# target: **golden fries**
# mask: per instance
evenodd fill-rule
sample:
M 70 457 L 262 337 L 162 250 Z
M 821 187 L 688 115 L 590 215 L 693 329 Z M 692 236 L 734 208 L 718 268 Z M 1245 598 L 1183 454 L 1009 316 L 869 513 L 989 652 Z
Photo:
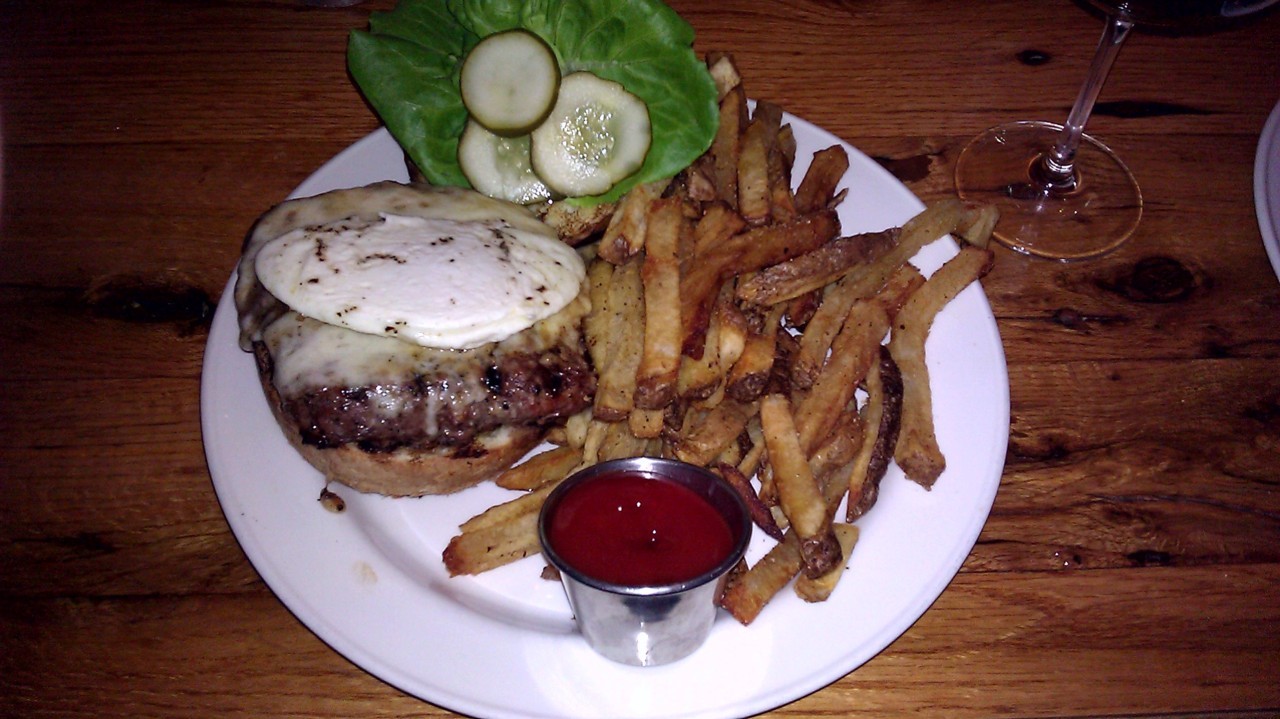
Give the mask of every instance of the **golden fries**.
M 562 446 L 537 455 L 520 464 L 506 470 L 495 479 L 495 484 L 506 489 L 534 490 L 549 482 L 560 480 L 581 463 L 582 455 L 581 449 L 570 446 Z
M 839 547 L 831 528 L 831 522 L 821 490 L 811 470 L 793 419 L 789 400 L 784 395 L 772 394 L 762 398 L 760 409 L 761 421 L 780 505 L 800 543 L 804 571 L 807 576 L 816 577 L 826 573 L 840 558 Z
M 800 543 L 793 532 L 787 532 L 782 540 L 754 565 L 729 582 L 719 604 L 744 625 L 750 624 L 770 600 L 784 587 L 792 581 L 800 570 L 803 561 L 800 550 Z
M 826 573 L 817 577 L 802 575 L 797 578 L 794 587 L 796 594 L 805 601 L 810 603 L 826 601 L 836 586 L 846 566 L 859 535 L 859 528 L 850 524 L 834 524 L 833 529 L 837 538 L 843 560 L 838 562 Z
M 934 432 L 925 343 L 935 316 L 958 292 L 989 269 L 992 254 L 983 249 L 996 222 L 995 210 L 947 200 L 932 203 L 900 228 L 843 236 L 837 215 L 850 158 L 840 144 L 816 152 L 801 182 L 792 183 L 796 139 L 780 107 L 761 100 L 748 115 L 745 90 L 731 56 L 707 58 L 720 97 L 720 125 L 707 153 L 670 182 L 639 186 L 620 199 L 594 250 L 584 246 L 592 308 L 584 323 L 585 340 L 598 376 L 594 405 L 553 431 L 559 446 L 501 474 L 496 484 L 527 493 L 467 520 L 444 552 L 450 574 L 475 574 L 537 552 L 536 515 L 548 491 L 575 470 L 609 459 L 645 455 L 673 457 L 713 469 L 742 496 L 757 527 L 777 543 L 753 565 L 731 575 L 719 604 L 746 625 L 789 583 L 804 602 L 825 601 L 837 586 L 859 535 L 855 522 L 873 507 L 891 458 L 915 481 L 930 488 L 946 465 Z M 922 247 L 949 233 L 961 236 L 967 245 L 928 280 L 909 262 Z M 844 524 L 833 521 L 842 502 Z
M 992 256 L 989 251 L 976 247 L 965 247 L 933 275 L 907 302 L 896 318 L 889 349 L 902 374 L 903 392 L 901 424 L 894 460 L 909 478 L 927 488 L 932 486 L 945 467 L 945 460 L 939 448 L 933 429 L 932 401 L 925 358 L 925 342 L 929 328 L 938 311 L 965 287 L 982 276 L 990 269 Z
M 683 338 L 681 318 L 679 259 L 679 243 L 684 220 L 679 199 L 666 198 L 655 202 L 650 210 L 645 237 L 645 251 L 641 275 L 643 288 L 644 314 L 643 353 L 636 371 L 634 401 L 636 407 L 649 410 L 661 409 L 675 399 Z

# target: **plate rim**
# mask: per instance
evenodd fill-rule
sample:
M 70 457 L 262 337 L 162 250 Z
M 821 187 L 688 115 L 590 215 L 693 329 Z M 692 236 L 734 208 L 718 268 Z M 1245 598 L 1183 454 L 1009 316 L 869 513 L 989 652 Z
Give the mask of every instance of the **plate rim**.
M 1254 190 L 1255 212 L 1264 247 L 1278 280 L 1280 280 L 1280 197 L 1280 100 L 1273 108 L 1264 124 L 1256 151 L 1254 167 Z

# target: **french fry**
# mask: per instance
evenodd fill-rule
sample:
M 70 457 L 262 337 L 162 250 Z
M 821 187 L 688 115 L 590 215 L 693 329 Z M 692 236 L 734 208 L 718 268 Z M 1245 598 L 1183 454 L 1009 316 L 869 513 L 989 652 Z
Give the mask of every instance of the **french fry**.
M 847 172 L 849 165 L 847 153 L 841 145 L 834 145 L 815 153 L 811 163 L 795 194 L 795 207 L 798 213 L 810 213 L 831 205 L 837 186 Z
M 859 282 L 847 282 L 844 278 L 829 286 L 799 340 L 799 349 L 791 367 L 792 382 L 802 389 L 811 386 L 827 356 L 832 341 L 843 325 L 844 320 L 855 301 L 862 299 Z M 923 276 L 911 264 L 903 264 L 893 268 L 883 266 L 890 274 L 873 298 L 892 319 L 905 301 L 924 281 Z
M 981 205 L 981 206 L 966 208 L 954 231 L 958 235 L 971 245 L 982 248 L 988 248 L 990 238 L 999 219 L 999 210 L 993 205 Z
M 565 445 L 581 450 L 585 444 L 587 431 L 591 424 L 593 416 L 589 408 L 567 418 L 564 426 L 565 440 Z
M 788 260 L 817 248 L 837 236 L 840 226 L 838 216 L 833 209 L 823 209 L 799 216 L 792 220 L 751 228 L 735 236 L 727 245 L 738 254 L 730 266 L 735 275 L 750 272 Z
M 549 481 L 562 479 L 581 462 L 582 456 L 581 449 L 568 446 L 563 446 L 538 454 L 519 464 L 502 472 L 495 480 L 495 484 L 506 489 L 521 490 L 534 490 Z
M 580 468 L 596 464 L 601 461 L 600 451 L 608 432 L 618 422 L 608 422 L 597 419 L 592 419 L 585 433 L 582 451 L 583 456 Z
M 800 550 L 800 542 L 791 530 L 754 565 L 730 582 L 720 599 L 720 605 L 744 626 L 752 623 L 770 600 L 800 572 L 803 561 Z
M 903 390 L 901 375 L 887 347 L 882 347 L 879 362 L 874 365 L 867 379 L 867 401 L 863 409 L 864 442 L 848 470 L 848 500 L 846 506 L 846 522 L 852 522 L 870 510 L 877 500 L 879 486 L 895 450 L 899 428 Z
M 762 502 L 747 478 L 733 465 L 725 462 L 717 462 L 710 468 L 725 480 L 742 498 L 747 507 L 753 523 L 769 536 L 780 542 L 783 538 L 783 531 L 776 523 L 768 507 Z
M 905 223 L 898 234 L 896 246 L 887 252 L 874 262 L 852 268 L 843 281 L 852 284 L 851 291 L 860 297 L 868 296 L 876 291 L 897 268 L 904 264 L 922 248 L 956 229 L 966 216 L 966 208 L 959 200 L 948 199 L 931 203 L 922 211 Z
M 827 437 L 817 444 L 809 456 L 809 464 L 812 472 L 820 484 L 826 483 L 831 475 L 844 469 L 854 461 L 864 444 L 864 432 L 860 415 L 856 403 L 851 401 L 838 418 Z
M 609 304 L 610 287 L 614 270 L 613 265 L 605 261 L 591 261 L 587 266 L 587 282 L 589 295 L 593 310 L 583 319 L 583 326 L 587 347 L 595 367 L 601 368 L 608 362 L 608 344 L 612 335 L 612 329 L 618 319 L 617 309 Z
M 443 560 L 450 576 L 478 574 L 510 563 L 541 551 L 537 530 L 538 512 L 534 511 L 516 516 L 507 521 L 463 533 L 453 537 L 443 552 Z
M 723 247 L 746 226 L 745 221 L 726 204 L 714 203 L 708 206 L 703 216 L 694 227 L 694 254 L 685 261 L 680 273 L 681 322 L 685 332 L 683 354 L 698 360 L 704 347 L 705 333 L 710 321 L 710 315 L 726 276 L 730 274 L 732 254 L 724 252 Z
M 628 420 L 629 430 L 634 437 L 642 439 L 652 439 L 660 436 L 664 427 L 666 408 L 652 409 L 643 409 L 637 408 L 632 410 Z
M 934 430 L 931 390 L 925 358 L 925 344 L 930 327 L 938 311 L 968 285 L 983 276 L 991 267 L 992 255 L 990 251 L 967 245 L 954 257 L 937 270 L 907 302 L 895 319 L 889 350 L 901 373 L 903 386 L 901 422 L 894 459 L 908 477 L 927 489 L 931 487 L 945 468 L 945 459 L 938 446 Z
M 730 90 L 741 85 L 742 79 L 731 54 L 716 52 L 708 54 L 707 61 L 708 69 L 717 89 L 717 100 L 723 99 Z
M 508 524 L 515 518 L 531 513 L 537 514 L 545 498 L 559 481 L 553 481 L 544 484 L 536 490 L 521 495 L 507 502 L 493 506 L 463 522 L 458 529 L 464 534 Z
M 740 151 L 742 129 L 746 122 L 746 98 L 742 85 L 738 84 L 728 90 L 719 103 L 719 124 L 710 149 L 714 162 L 714 174 L 713 178 L 718 198 L 736 210 L 738 199 L 738 158 Z
M 757 117 L 750 122 L 742 136 L 738 159 L 738 175 L 737 182 L 739 214 L 751 225 L 759 225 L 771 218 L 768 160 L 768 150 L 766 136 L 768 131 L 757 109 Z
M 791 185 L 791 169 L 794 159 L 794 139 L 788 126 L 784 135 L 782 108 L 772 103 L 763 100 L 757 101 L 753 115 L 753 122 L 761 122 L 766 156 L 768 195 L 771 221 L 784 222 L 791 220 L 798 214 Z
M 802 448 L 792 414 L 789 400 L 783 395 L 771 394 L 762 398 L 760 410 L 761 422 L 780 506 L 799 541 L 803 560 L 803 571 L 807 576 L 816 577 L 825 573 L 840 559 L 839 546 L 831 528 L 832 523 L 821 490 L 809 467 L 807 455 Z
M 828 241 L 839 232 L 839 220 L 834 211 L 827 209 L 786 222 L 755 227 L 727 238 L 693 263 L 681 281 L 682 312 L 681 317 L 685 333 L 682 351 L 686 355 L 697 359 L 704 347 L 705 333 L 716 295 L 722 283 L 730 277 L 753 271 L 791 258 L 813 249 Z
M 782 313 L 786 308 L 778 305 L 767 313 L 761 331 L 748 333 L 742 352 L 725 379 L 726 394 L 739 401 L 748 402 L 761 396 L 768 384 L 775 358 Z
M 721 348 L 721 330 L 727 318 L 725 311 L 720 311 L 719 302 L 711 315 L 704 342 L 704 349 L 700 358 L 695 359 L 686 355 L 682 356 L 678 380 L 677 393 L 682 400 L 700 400 L 708 398 L 723 382 L 727 369 L 722 365 Z M 726 283 L 721 290 L 721 301 L 732 304 L 732 287 Z
M 608 421 L 620 421 L 627 418 L 634 407 L 634 396 L 637 370 L 643 349 L 644 313 L 640 258 L 634 258 L 614 269 L 609 284 L 604 313 L 608 321 L 608 337 L 604 345 L 603 364 L 597 364 L 597 387 L 593 407 L 594 417 Z
M 854 304 L 842 329 L 833 342 L 831 354 L 810 390 L 797 405 L 796 418 L 801 446 L 807 456 L 831 431 L 843 410 L 853 398 L 856 388 L 879 357 L 879 346 L 889 330 L 889 321 L 883 310 L 875 302 L 859 301 Z
M 832 526 L 839 544 L 843 560 L 835 564 L 826 574 L 816 578 L 812 578 L 805 575 L 798 577 L 794 585 L 794 590 L 801 599 L 809 603 L 825 601 L 830 597 L 844 571 L 859 536 L 859 529 L 855 525 L 839 523 Z
M 676 457 L 691 464 L 707 465 L 718 456 L 741 435 L 750 419 L 759 409 L 754 403 L 744 403 L 728 400 L 707 411 L 683 430 L 674 447 Z
M 601 258 L 612 264 L 620 264 L 641 251 L 644 246 L 647 219 L 650 207 L 660 195 L 663 188 L 663 183 L 645 183 L 634 188 L 623 197 L 605 230 L 598 244 L 598 253 Z
M 505 503 L 494 506 L 464 522 L 460 527 L 460 533 L 452 538 L 443 553 L 443 561 L 451 576 L 481 573 L 541 551 L 537 534 L 537 517 L 546 497 L 564 477 L 548 479 L 537 489 Z
M 644 302 L 643 353 L 636 371 L 634 401 L 636 407 L 644 409 L 659 409 L 671 403 L 676 395 L 683 336 L 681 321 L 680 282 L 678 248 L 684 220 L 678 199 L 665 198 L 652 204 L 647 224 L 644 261 L 641 272 Z
M 614 459 L 643 456 L 648 452 L 649 439 L 637 437 L 631 432 L 629 422 L 609 422 L 606 426 L 597 456 L 597 461 L 602 462 Z
M 809 252 L 784 262 L 763 269 L 738 286 L 737 295 L 744 303 L 760 306 L 770 305 L 787 301 L 823 287 L 840 277 L 851 267 L 870 263 L 894 247 L 898 230 L 893 229 L 885 231 L 861 234 L 837 238 Z

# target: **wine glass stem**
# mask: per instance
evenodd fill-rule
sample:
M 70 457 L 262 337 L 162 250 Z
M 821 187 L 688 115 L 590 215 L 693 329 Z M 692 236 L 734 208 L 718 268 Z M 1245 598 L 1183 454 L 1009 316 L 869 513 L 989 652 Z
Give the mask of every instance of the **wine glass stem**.
M 1093 59 L 1088 76 L 1051 151 L 1045 157 L 1040 171 L 1045 175 L 1040 179 L 1057 190 L 1074 188 L 1076 182 L 1074 164 L 1075 156 L 1086 125 L 1098 96 L 1126 38 L 1133 26 L 1132 22 L 1112 15 L 1108 20 Z

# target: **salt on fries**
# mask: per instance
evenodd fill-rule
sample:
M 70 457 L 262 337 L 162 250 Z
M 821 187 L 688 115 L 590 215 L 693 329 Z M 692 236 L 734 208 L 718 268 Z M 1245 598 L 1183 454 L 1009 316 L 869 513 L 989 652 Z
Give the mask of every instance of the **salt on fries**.
M 527 493 L 468 520 L 443 554 L 451 575 L 479 573 L 538 552 L 536 517 L 545 495 L 570 473 L 600 461 L 639 455 L 675 457 L 716 471 L 743 496 L 758 527 L 778 543 L 752 566 L 734 572 L 719 603 L 743 624 L 749 624 L 775 595 L 789 584 L 805 602 L 824 601 L 833 592 L 857 540 L 856 520 L 872 509 L 891 458 L 922 487 L 930 488 L 946 466 L 935 435 L 924 343 L 938 310 L 990 269 L 992 256 L 985 247 L 996 220 L 994 209 L 938 201 L 897 229 L 842 237 L 836 210 L 846 191 L 837 189 L 850 164 L 840 145 L 818 151 L 793 193 L 795 139 L 779 107 L 760 101 L 749 114 L 739 73 L 728 55 L 707 60 L 720 96 L 720 126 L 708 152 L 668 184 L 638 186 L 620 201 L 596 245 L 584 249 L 592 308 L 583 330 L 599 378 L 594 404 L 549 435 L 558 446 L 504 472 L 496 484 Z M 965 240 L 964 248 L 927 279 L 909 262 L 922 247 L 950 233 Z

